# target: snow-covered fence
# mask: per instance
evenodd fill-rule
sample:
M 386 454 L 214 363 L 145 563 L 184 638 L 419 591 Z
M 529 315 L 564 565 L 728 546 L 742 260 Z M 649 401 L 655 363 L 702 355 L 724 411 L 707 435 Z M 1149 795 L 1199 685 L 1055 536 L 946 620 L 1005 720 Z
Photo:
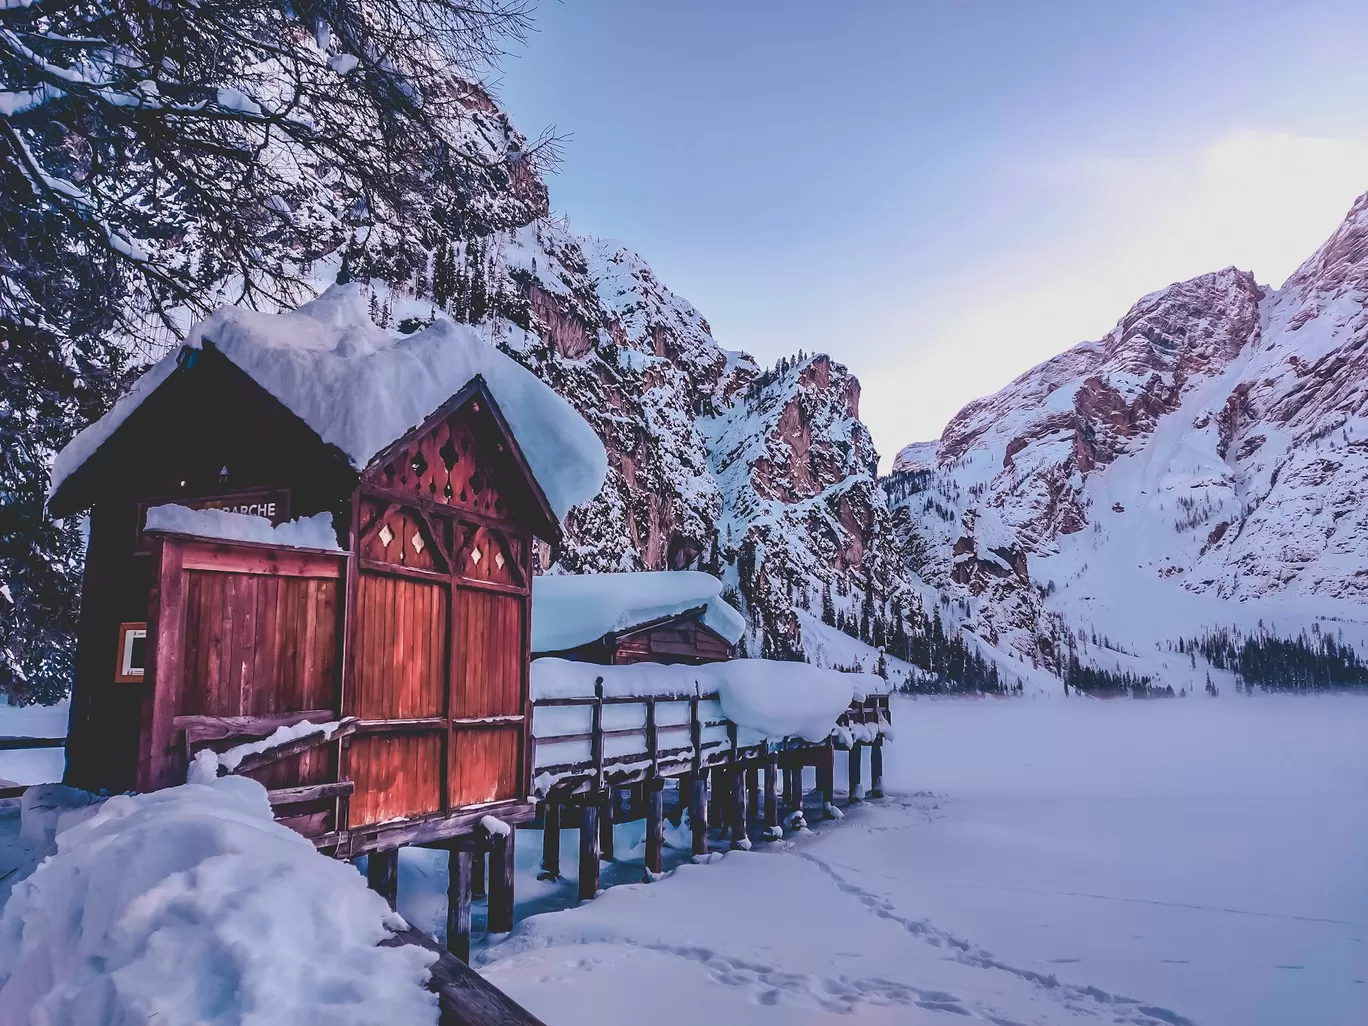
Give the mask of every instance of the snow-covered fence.
M 709 822 L 724 822 L 735 847 L 749 847 L 747 811 L 761 808 L 760 776 L 763 771 L 765 837 L 782 837 L 780 808 L 802 815 L 802 773 L 805 766 L 815 766 L 822 809 L 834 816 L 834 751 L 849 749 L 853 800 L 863 797 L 861 761 L 863 747 L 871 748 L 872 794 L 881 787 L 883 740 L 891 734 L 886 681 L 870 675 L 845 673 L 802 664 L 746 659 L 695 666 L 640 663 L 617 667 L 547 657 L 532 663 L 534 786 L 543 813 L 543 876 L 558 877 L 561 806 L 576 806 L 579 815 L 581 896 L 590 898 L 598 886 L 598 861 L 612 843 L 612 823 L 621 796 L 647 820 L 645 868 L 648 876 L 661 871 L 665 782 L 677 778 L 681 815 L 686 804 L 696 854 L 706 851 Z M 782 800 L 777 782 L 785 775 Z

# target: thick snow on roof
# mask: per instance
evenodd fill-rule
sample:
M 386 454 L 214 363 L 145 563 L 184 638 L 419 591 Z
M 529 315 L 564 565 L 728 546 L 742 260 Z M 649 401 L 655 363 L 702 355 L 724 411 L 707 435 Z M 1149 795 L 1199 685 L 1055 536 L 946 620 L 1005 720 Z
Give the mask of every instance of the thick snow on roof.
M 196 510 L 177 504 L 163 504 L 147 509 L 145 526 L 147 530 L 157 530 L 213 538 L 309 548 L 335 550 L 339 549 L 331 513 L 322 513 L 275 525 L 261 517 L 224 510 L 208 509 Z
M 493 346 L 479 328 L 442 319 L 407 337 L 381 328 L 369 319 L 366 287 L 360 283 L 330 286 L 321 296 L 291 312 L 270 314 L 239 307 L 221 307 L 192 329 L 185 344 L 196 349 L 207 340 L 327 441 L 338 446 L 359 470 L 378 452 L 416 426 L 478 374 L 483 376 L 557 517 L 564 517 L 573 506 L 595 497 L 607 471 L 606 452 L 594 431 L 572 406 L 529 371 Z M 177 355 L 174 351 L 148 371 L 106 416 L 79 434 L 56 458 L 50 494 L 95 451 L 175 368 Z
M 25 794 L 22 831 L 41 845 L 46 840 L 49 857 L 15 887 L 0 917 L 0 1022 L 80 1026 L 96 1023 L 329 1023 L 335 1026 L 372 1026 L 376 1023 L 437 1023 L 436 997 L 425 989 L 433 953 L 416 946 L 378 947 L 403 922 L 351 867 L 317 853 L 312 843 L 274 821 L 263 786 L 247 778 L 210 781 L 90 804 L 90 795 L 48 784 Z
M 702 622 L 732 644 L 736 644 L 746 626 L 741 614 L 721 597 L 722 581 L 700 571 L 658 571 L 650 572 L 539 576 L 533 580 L 532 645 L 533 652 L 562 651 L 595 641 L 610 632 L 616 632 L 705 605 Z
M 609 666 L 544 657 L 531 664 L 531 688 L 534 701 L 559 698 L 594 697 L 596 683 L 601 677 L 604 697 L 684 697 L 717 692 L 724 715 L 743 729 L 738 739 L 743 745 L 794 737 L 818 743 L 832 734 L 836 721 L 854 699 L 863 699 L 871 690 L 870 683 L 885 684 L 880 677 L 821 668 L 810 664 L 758 659 L 739 659 L 696 666 L 646 663 Z

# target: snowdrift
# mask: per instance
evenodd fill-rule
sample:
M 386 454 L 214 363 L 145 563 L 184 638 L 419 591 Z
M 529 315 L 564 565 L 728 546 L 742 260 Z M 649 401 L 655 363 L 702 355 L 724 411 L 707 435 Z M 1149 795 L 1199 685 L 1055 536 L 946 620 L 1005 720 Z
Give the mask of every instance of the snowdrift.
M 25 795 L 23 829 L 26 840 L 47 847 L 50 856 L 15 887 L 0 919 L 0 1022 L 49 1026 L 129 1026 L 146 1023 L 170 1026 L 323 1024 L 329 1026 L 436 1024 L 438 999 L 425 988 L 434 954 L 417 946 L 376 947 L 403 923 L 351 866 L 319 855 L 308 841 L 273 821 L 264 788 L 252 780 L 231 777 L 137 796 L 118 796 L 89 805 L 91 796 L 56 785 L 33 788 Z

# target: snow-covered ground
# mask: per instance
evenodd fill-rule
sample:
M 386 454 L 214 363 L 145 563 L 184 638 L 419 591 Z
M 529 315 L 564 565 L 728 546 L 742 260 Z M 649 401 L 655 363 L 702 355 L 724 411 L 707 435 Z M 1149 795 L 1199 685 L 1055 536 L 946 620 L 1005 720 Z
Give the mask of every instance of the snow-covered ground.
M 1103 1022 L 1165 1026 L 1362 1026 L 1368 1018 L 1368 726 L 1368 699 L 1244 695 L 1168 700 L 893 700 L 897 740 L 886 749 L 887 798 L 852 809 L 842 821 L 692 865 L 686 830 L 667 829 L 666 879 L 641 885 L 641 823 L 616 827 L 617 863 L 604 867 L 605 893 L 575 909 L 576 832 L 564 831 L 561 882 L 535 881 L 540 835 L 517 832 L 519 921 L 513 934 L 477 943 L 474 957 L 489 979 L 553 1026 L 650 1022 L 655 1026 L 697 1023 L 994 1023 L 998 1026 Z M 445 853 L 408 848 L 401 863 L 400 910 L 409 921 L 437 933 L 445 917 Z M 16 865 L 25 851 L 12 831 L 0 830 Z
M 888 749 L 886 780 L 891 794 L 807 835 L 681 867 L 661 883 L 612 887 L 588 905 L 524 919 L 511 937 L 477 950 L 489 978 L 554 1026 L 623 1022 L 821 1023 L 847 1016 L 870 1023 L 1131 1023 L 1215 1026 L 1362 1026 L 1368 1016 L 1368 747 L 1368 699 L 1206 696 L 1152 702 L 1069 700 L 896 702 L 897 742 Z M 526 886 L 539 845 L 536 833 L 519 833 L 523 891 L 539 910 L 569 902 L 570 884 Z M 574 875 L 573 832 L 566 831 L 564 868 Z M 403 882 L 415 902 L 423 896 L 411 865 Z

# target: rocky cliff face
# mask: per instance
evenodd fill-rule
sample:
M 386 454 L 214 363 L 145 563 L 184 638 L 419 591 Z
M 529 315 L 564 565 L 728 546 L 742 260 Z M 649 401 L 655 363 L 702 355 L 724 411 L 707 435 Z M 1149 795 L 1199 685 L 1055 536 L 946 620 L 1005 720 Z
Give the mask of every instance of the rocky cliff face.
M 1365 195 L 1330 239 L 1276 292 L 1232 268 L 1176 284 L 1143 299 L 1100 341 L 1084 343 L 1029 371 L 996 394 L 970 404 L 950 421 L 939 443 L 917 443 L 900 453 L 887 488 L 902 519 L 904 557 L 930 579 L 976 601 L 970 625 L 984 635 L 1008 636 L 1013 648 L 1047 666 L 1056 665 L 1061 639 L 1073 649 L 1099 632 L 1137 659 L 1141 649 L 1215 625 L 1278 617 L 1292 632 L 1325 617 L 1362 621 L 1357 603 L 1368 588 L 1368 421 L 1365 417 L 1368 328 L 1368 199 Z

